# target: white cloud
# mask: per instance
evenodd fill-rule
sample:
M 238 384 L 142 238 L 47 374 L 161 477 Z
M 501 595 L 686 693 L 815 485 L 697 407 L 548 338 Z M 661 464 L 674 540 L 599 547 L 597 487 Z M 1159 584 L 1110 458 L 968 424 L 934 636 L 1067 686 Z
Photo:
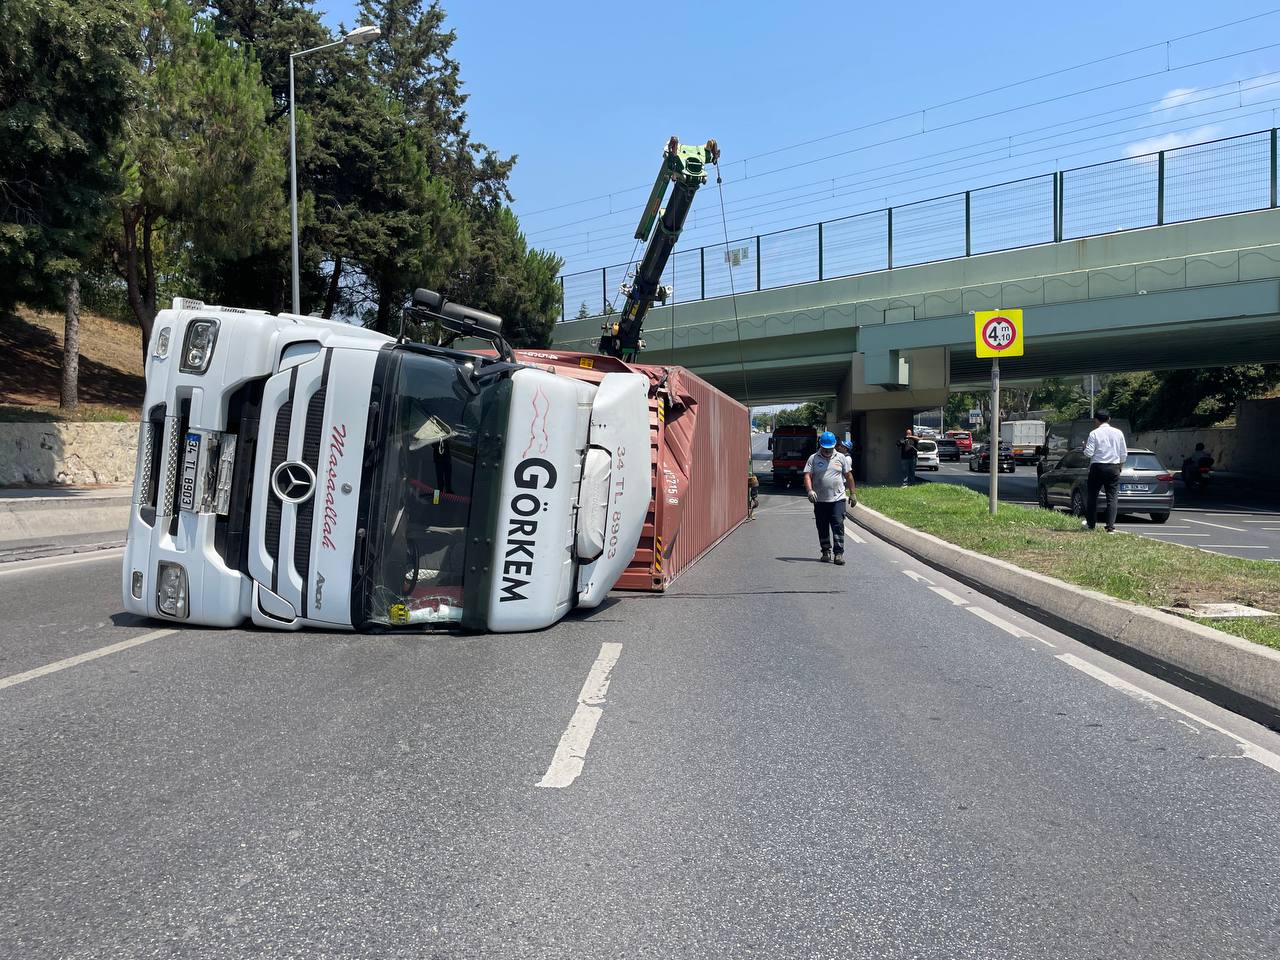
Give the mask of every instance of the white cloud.
M 1185 132 L 1174 132 L 1131 143 L 1126 148 L 1125 153 L 1126 157 L 1135 157 L 1164 150 L 1169 150 L 1188 145 L 1214 139 L 1222 134 L 1222 127 L 1209 125 Z
M 1199 90 L 1193 87 L 1187 88 L 1177 88 L 1168 92 L 1159 102 L 1158 106 L 1153 108 L 1153 112 L 1171 110 L 1186 105 Z

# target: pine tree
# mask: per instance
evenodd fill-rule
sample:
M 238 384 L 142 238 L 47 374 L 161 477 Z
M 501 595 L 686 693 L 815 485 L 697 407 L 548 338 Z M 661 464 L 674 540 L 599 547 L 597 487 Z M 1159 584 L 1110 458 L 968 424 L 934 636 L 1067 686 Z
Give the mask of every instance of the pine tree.
M 127 287 L 129 304 L 141 327 L 145 349 L 157 309 L 162 255 L 173 261 L 180 253 L 194 260 L 231 260 L 266 246 L 283 246 L 282 235 L 287 235 L 287 216 L 278 186 L 285 174 L 279 131 L 266 124 L 272 101 L 250 51 L 238 49 L 216 37 L 207 18 L 195 17 L 183 0 L 149 0 L 140 35 L 143 53 L 136 67 L 141 93 L 138 109 L 128 118 L 125 134 L 117 144 L 117 158 L 127 180 L 118 202 L 121 227 L 112 254 Z
M 97 239 L 106 207 L 119 182 L 108 152 L 135 93 L 130 66 L 138 46 L 129 25 L 134 8 L 125 0 L 0 0 L 0 203 L 0 309 L 9 307 L 20 298 L 52 306 L 59 302 L 68 281 L 79 273 L 81 261 Z

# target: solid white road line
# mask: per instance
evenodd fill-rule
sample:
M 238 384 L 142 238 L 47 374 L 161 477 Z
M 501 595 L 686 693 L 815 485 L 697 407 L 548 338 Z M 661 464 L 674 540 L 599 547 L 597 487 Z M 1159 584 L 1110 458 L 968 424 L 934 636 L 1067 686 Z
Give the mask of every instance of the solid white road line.
M 1246 532 L 1244 528 L 1237 527 L 1220 524 L 1184 517 L 1187 522 L 1237 532 Z
M 563 788 L 571 785 L 582 772 L 587 751 L 603 711 L 599 705 L 604 703 L 609 683 L 609 675 L 620 655 L 623 644 L 612 642 L 602 643 L 600 653 L 592 667 L 578 697 L 578 704 L 560 741 L 550 764 L 538 786 L 546 788 Z
M 1132 684 L 1125 680 L 1072 654 L 1059 654 L 1055 658 L 1133 698 L 1142 702 L 1161 705 L 1182 715 L 1205 727 L 1212 729 L 1237 742 L 1243 749 L 1242 755 L 1280 773 L 1280 755 L 1266 749 L 1171 702 Z
M 967 606 L 969 602 L 964 598 L 957 595 L 956 594 L 938 586 L 930 586 L 929 589 L 933 592 L 946 600 L 956 606 Z
M 78 655 L 58 661 L 21 673 L 0 679 L 0 690 L 60 671 L 176 633 L 174 629 L 161 629 Z
M 1206 548 L 1212 548 L 1247 549 L 1261 549 L 1265 550 L 1272 548 L 1265 545 L 1247 545 L 1225 544 L 1205 544 L 1200 546 Z
M 1150 536 L 1194 537 L 1209 537 L 1210 535 L 1206 533 L 1180 533 L 1168 532 L 1164 530 L 1146 529 L 1139 531 Z
M 982 619 L 1015 637 L 1034 640 L 1051 648 L 1056 648 L 1055 644 L 1038 637 L 986 610 L 975 606 L 969 606 L 969 611 Z
M 122 558 L 124 551 L 122 547 L 89 552 L 69 557 L 52 560 L 32 561 L 15 561 L 7 562 L 0 566 L 0 576 L 12 575 L 30 572 L 34 572 L 88 562 Z

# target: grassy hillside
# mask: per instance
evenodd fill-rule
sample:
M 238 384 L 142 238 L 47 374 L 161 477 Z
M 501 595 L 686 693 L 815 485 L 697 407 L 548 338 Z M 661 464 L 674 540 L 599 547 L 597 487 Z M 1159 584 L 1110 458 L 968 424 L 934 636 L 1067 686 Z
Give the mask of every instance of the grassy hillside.
M 64 319 L 62 314 L 19 308 L 16 313 L 0 315 L 0 354 L 5 360 L 0 366 L 0 421 L 71 420 L 137 420 L 144 392 L 141 334 L 137 326 L 90 313 L 82 314 L 80 328 L 79 409 L 68 418 L 58 408 L 61 379 Z

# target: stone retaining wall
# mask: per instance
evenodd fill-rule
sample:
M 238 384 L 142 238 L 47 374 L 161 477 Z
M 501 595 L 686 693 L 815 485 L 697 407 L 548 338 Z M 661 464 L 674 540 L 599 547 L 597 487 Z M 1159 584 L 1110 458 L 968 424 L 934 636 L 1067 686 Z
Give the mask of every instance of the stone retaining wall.
M 0 423 L 0 485 L 23 484 L 94 484 L 131 483 L 134 475 L 138 432 L 138 423 Z

